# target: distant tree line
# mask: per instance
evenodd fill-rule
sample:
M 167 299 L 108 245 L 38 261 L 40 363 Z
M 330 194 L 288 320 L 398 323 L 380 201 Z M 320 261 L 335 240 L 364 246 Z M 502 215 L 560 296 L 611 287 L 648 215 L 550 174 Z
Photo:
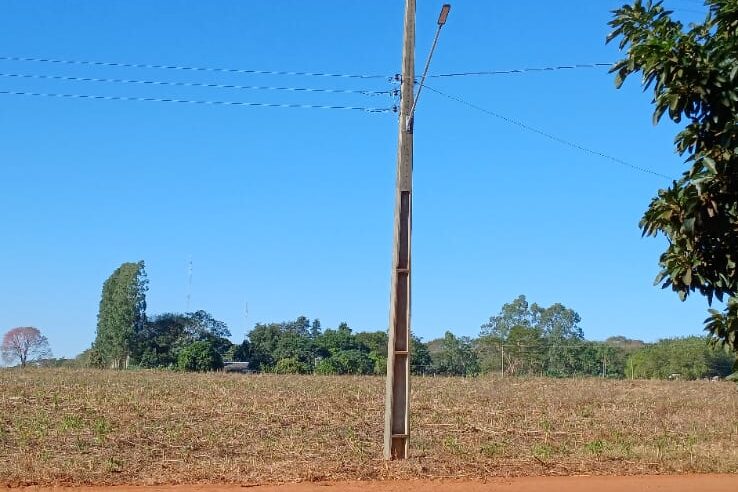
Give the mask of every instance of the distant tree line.
M 228 326 L 205 311 L 186 313 L 166 313 L 147 318 L 145 296 L 148 286 L 143 262 L 122 264 L 103 285 L 96 338 L 91 348 L 80 355 L 75 363 L 95 367 L 120 368 L 130 367 L 206 371 L 222 369 L 225 361 L 248 362 L 250 370 L 283 374 L 360 375 L 382 375 L 386 373 L 388 339 L 386 331 L 354 332 L 346 323 L 324 330 L 319 320 L 301 316 L 292 321 L 256 324 L 241 343 L 232 343 Z M 479 337 L 459 337 L 448 330 L 442 338 L 425 342 L 412 335 L 411 352 L 411 371 L 415 374 L 454 376 L 497 374 L 505 377 L 536 376 L 562 377 L 595 376 L 610 378 L 661 378 L 676 377 L 691 379 L 729 375 L 734 369 L 736 355 L 710 346 L 704 336 L 663 340 L 653 344 L 621 337 L 612 337 L 602 342 L 585 340 L 579 314 L 559 303 L 547 307 L 528 302 L 522 295 L 502 306 L 501 310 L 480 327 Z

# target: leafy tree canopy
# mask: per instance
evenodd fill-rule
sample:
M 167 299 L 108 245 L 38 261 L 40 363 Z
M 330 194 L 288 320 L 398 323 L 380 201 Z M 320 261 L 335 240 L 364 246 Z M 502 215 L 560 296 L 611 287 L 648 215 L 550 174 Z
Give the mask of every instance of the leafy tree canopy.
M 206 341 L 196 341 L 183 348 L 180 352 L 178 358 L 178 368 L 183 371 L 206 372 L 222 369 L 223 365 L 223 361 L 221 356 L 216 349 L 212 342 Z
M 432 366 L 433 362 L 432 357 L 427 345 L 423 343 L 421 338 L 415 335 L 411 335 L 410 367 L 412 374 L 424 374 L 432 371 Z M 386 372 L 386 363 L 385 366 L 385 371 L 380 372 L 378 371 L 379 374 Z M 387 345 L 385 342 L 385 353 L 386 355 Z
M 293 357 L 280 359 L 275 365 L 274 372 L 278 374 L 305 374 L 309 372 L 309 366 L 298 359 Z
M 135 350 L 135 344 L 138 336 L 144 329 L 146 318 L 146 293 L 148 286 L 144 262 L 134 263 L 125 263 L 115 270 L 103 285 L 98 317 L 96 338 L 93 344 L 94 350 L 102 365 L 123 368 L 129 357 Z
M 177 365 L 178 357 L 181 350 L 195 341 L 208 341 L 222 357 L 229 351 L 236 353 L 232 343 L 226 337 L 231 335 L 227 325 L 223 322 L 215 319 L 212 315 L 205 311 L 200 310 L 193 313 L 166 313 L 158 315 L 146 321 L 143 331 L 139 332 L 135 345 L 134 358 L 141 367 L 153 368 L 158 367 L 173 367 Z
M 641 73 L 644 90 L 653 89 L 654 124 L 666 115 L 674 122 L 684 126 L 675 139 L 676 152 L 685 157 L 688 168 L 668 188 L 659 190 L 639 223 L 644 235 L 653 236 L 663 234 L 668 240 L 668 246 L 660 257 L 661 270 L 656 279 L 665 288 L 671 288 L 683 300 L 695 290 L 706 297 L 711 305 L 713 297 L 727 302 L 724 312 L 712 310 L 704 326 L 714 339 L 738 351 L 738 274 L 736 265 L 738 261 L 738 0 L 705 0 L 710 12 L 703 22 L 686 26 L 674 19 L 661 2 L 635 0 L 633 4 L 615 10 L 608 42 L 617 39 L 626 56 L 612 67 L 618 88 L 629 75 Z
M 545 307 L 535 303 L 529 304 L 525 296 L 521 295 L 512 301 L 503 305 L 499 313 L 489 318 L 489 321 L 481 326 L 480 338 L 476 342 L 480 367 L 483 372 L 499 372 L 504 370 L 505 374 L 546 374 L 558 376 L 566 376 L 583 372 L 583 351 L 584 333 L 579 325 L 581 319 L 578 313 L 560 303 Z
M 468 337 L 458 337 L 449 331 L 447 331 L 441 340 L 438 352 L 433 357 L 435 371 L 440 374 L 449 375 L 474 375 L 479 373 L 479 368 L 478 359 L 470 338 Z
M 715 376 L 725 377 L 731 373 L 735 357 L 729 355 L 723 351 L 710 348 L 703 337 L 686 337 L 688 338 L 667 339 L 648 345 L 632 354 L 626 364 L 626 372 L 628 377 L 643 378 L 658 378 L 663 379 L 674 376 L 684 379 L 696 379 Z
M 481 336 L 489 336 L 501 340 L 506 339 L 513 328 L 518 326 L 523 327 L 531 326 L 533 323 L 533 315 L 529 307 L 529 303 L 524 295 L 520 295 L 511 302 L 503 305 L 499 314 L 489 318 L 489 321 L 481 326 Z

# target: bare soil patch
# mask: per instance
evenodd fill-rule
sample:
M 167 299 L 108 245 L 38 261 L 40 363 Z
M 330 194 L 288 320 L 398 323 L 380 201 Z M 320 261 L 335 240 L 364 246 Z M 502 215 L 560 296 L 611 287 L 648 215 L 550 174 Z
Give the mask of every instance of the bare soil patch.
M 585 476 L 573 477 L 529 477 L 505 479 L 493 479 L 485 482 L 475 481 L 394 481 L 303 483 L 259 486 L 248 488 L 249 492 L 329 492 L 333 491 L 350 492 L 541 492 L 590 492 L 594 490 L 598 492 L 693 492 L 697 490 L 701 492 L 735 492 L 738 476 L 728 475 L 691 475 L 661 476 L 653 475 L 620 477 L 610 476 L 589 477 Z M 93 487 L 45 489 L 36 487 L 21 489 L 28 492 L 243 492 L 243 487 L 202 485 L 189 486 L 131 487 Z M 17 492 L 19 489 L 5 489 L 5 492 Z
M 438 479 L 488 479 L 498 477 L 569 475 L 620 475 L 682 473 L 738 473 L 738 391 L 733 383 L 538 379 L 414 378 L 413 385 L 411 460 L 387 463 L 381 459 L 384 380 L 376 377 L 250 376 L 222 374 L 195 375 L 164 372 L 127 372 L 64 370 L 0 370 L 0 485 L 60 485 L 257 484 L 353 480 Z

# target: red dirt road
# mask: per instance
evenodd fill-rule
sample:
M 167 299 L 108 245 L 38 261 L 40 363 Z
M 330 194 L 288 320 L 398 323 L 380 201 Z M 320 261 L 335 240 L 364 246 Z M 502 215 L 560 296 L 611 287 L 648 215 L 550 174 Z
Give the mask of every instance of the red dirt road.
M 495 478 L 484 483 L 476 481 L 388 481 L 303 483 L 257 486 L 199 485 L 132 487 L 58 487 L 50 488 L 30 487 L 11 489 L 0 487 L 0 492 L 188 492 L 403 492 L 734 492 L 738 491 L 738 474 L 732 475 L 611 476 L 533 477 L 506 479 Z

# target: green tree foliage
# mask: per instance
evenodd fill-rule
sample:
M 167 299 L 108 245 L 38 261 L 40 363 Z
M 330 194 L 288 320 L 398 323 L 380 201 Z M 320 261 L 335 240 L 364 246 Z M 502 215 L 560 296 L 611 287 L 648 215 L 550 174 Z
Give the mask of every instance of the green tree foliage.
M 373 361 L 373 373 L 379 375 L 386 374 L 387 364 L 388 334 L 384 331 L 379 331 L 375 332 L 360 332 L 355 334 L 355 338 L 359 346 L 363 347 L 365 351 L 368 351 L 368 357 Z M 411 351 L 411 365 L 412 363 L 412 353 Z
M 195 312 L 185 314 L 186 321 L 186 327 L 188 335 L 192 338 L 198 340 L 225 338 L 231 336 L 230 331 L 225 323 L 216 319 L 209 313 L 203 310 L 199 310 Z
M 676 151 L 687 159 L 688 169 L 668 188 L 659 190 L 651 202 L 640 223 L 644 235 L 655 236 L 662 233 L 668 240 L 668 246 L 659 259 L 661 270 L 656 279 L 665 288 L 671 287 L 683 301 L 693 291 L 701 292 L 711 304 L 714 297 L 727 300 L 725 311 L 712 310 L 704 326 L 714 339 L 738 351 L 738 271 L 738 95 L 738 2 L 734 0 L 705 0 L 710 12 L 703 22 L 686 27 L 659 3 L 637 1 L 616 10 L 610 24 L 613 29 L 607 40 L 619 39 L 620 50 L 627 50 L 626 57 L 613 67 L 618 88 L 629 75 L 641 72 L 644 91 L 653 88 L 654 124 L 666 114 L 674 122 L 684 126 L 675 139 Z
M 311 324 L 310 327 L 310 337 L 314 339 L 318 338 L 321 334 L 322 333 L 320 320 L 318 319 L 314 319 Z
M 651 345 L 622 337 L 612 337 L 603 342 L 586 341 L 580 325 L 581 319 L 575 311 L 559 303 L 547 307 L 529 303 L 524 296 L 518 296 L 484 324 L 479 338 L 459 337 L 448 331 L 443 338 L 424 343 L 418 336 L 411 336 L 411 373 L 422 375 L 470 376 L 482 373 L 500 374 L 504 347 L 504 376 L 535 376 L 666 377 L 675 372 L 686 378 L 728 374 L 735 357 L 708 347 L 704 339 L 694 337 L 686 340 L 664 341 Z M 148 319 L 138 333 L 130 353 L 134 363 L 141 367 L 204 371 L 222 368 L 223 360 L 248 362 L 253 370 L 283 374 L 365 375 L 370 374 L 385 375 L 387 366 L 387 333 L 383 331 L 354 333 L 346 323 L 341 323 L 337 328 L 322 330 L 319 323 L 302 316 L 293 321 L 266 324 L 258 323 L 241 344 L 230 343 L 228 326 L 205 311 L 191 313 L 165 313 Z M 55 366 L 108 366 L 96 344 L 79 356 L 75 361 L 49 360 L 43 363 Z
M 331 366 L 335 374 L 342 374 L 365 375 L 374 373 L 375 364 L 366 351 L 355 349 L 336 351 L 329 358 L 322 360 Z
M 322 330 L 318 320 L 311 321 L 302 315 L 298 320 L 267 324 L 257 323 L 248 335 L 250 367 L 260 371 L 285 373 L 292 372 L 297 373 L 314 372 L 318 374 L 385 374 L 387 359 L 387 335 L 384 331 L 354 333 L 346 323 L 341 323 L 337 328 Z M 420 343 L 417 349 L 419 359 L 415 362 L 423 365 L 429 365 L 427 353 L 418 338 L 412 343 Z
M 368 357 L 372 360 L 373 366 L 373 374 L 378 375 L 386 375 L 387 371 L 387 357 L 378 354 L 373 352 L 369 352 Z M 411 365 L 412 363 L 412 353 L 411 355 Z
M 359 332 L 354 335 L 354 339 L 357 345 L 362 347 L 371 353 L 375 353 L 386 358 L 388 345 L 388 336 L 386 331 L 377 331 L 375 332 Z
M 298 359 L 293 357 L 279 359 L 274 368 L 274 372 L 278 374 L 305 374 L 309 372 L 309 366 Z
M 629 339 L 629 338 L 622 336 L 612 336 L 605 340 L 604 344 L 614 347 L 622 349 L 625 354 L 628 355 L 631 353 L 636 351 L 645 346 L 644 342 L 640 340 Z
M 316 358 L 321 355 L 315 338 L 320 332 L 320 323 L 317 319 L 312 323 L 303 315 L 293 321 L 265 324 L 257 323 L 247 336 L 250 344 L 250 356 L 249 361 L 255 370 L 270 371 L 275 369 L 277 363 L 282 359 L 294 359 L 309 372 L 313 371 Z M 285 370 L 287 366 L 283 365 L 281 370 Z
M 505 373 L 511 375 L 542 375 L 546 366 L 546 344 L 541 331 L 538 327 L 517 325 L 513 327 L 509 331 L 508 335 L 505 341 Z
M 480 335 L 482 337 L 489 337 L 498 341 L 507 339 L 511 330 L 516 327 L 529 327 L 533 325 L 533 314 L 527 301 L 526 296 L 521 295 L 512 301 L 503 305 L 498 315 L 490 317 L 488 322 L 482 325 Z
M 665 379 L 673 375 L 683 379 L 696 379 L 715 376 L 723 377 L 730 374 L 736 357 L 721 350 L 709 347 L 704 337 L 689 337 L 688 338 L 666 339 L 644 347 L 630 355 L 626 364 L 627 377 Z
M 325 357 L 322 361 L 322 369 L 327 374 L 374 374 L 377 365 L 382 366 L 383 360 L 386 368 L 386 337 L 384 338 L 385 348 L 381 347 L 382 336 L 365 334 L 360 337 L 354 334 L 349 326 L 345 323 L 341 323 L 336 330 L 328 329 L 316 340 L 320 355 Z M 384 349 L 385 356 L 381 356 Z
M 251 356 L 251 349 L 249 340 L 245 340 L 240 344 L 233 344 L 229 350 L 224 354 L 224 360 L 231 361 L 246 362 L 250 360 Z
M 490 317 L 488 322 L 481 326 L 480 338 L 475 342 L 482 372 L 490 373 L 502 371 L 503 367 L 506 375 L 539 375 L 546 374 L 560 377 L 587 373 L 589 365 L 583 364 L 587 359 L 585 352 L 589 349 L 585 343 L 583 331 L 579 325 L 581 318 L 576 312 L 558 302 L 546 308 L 535 303 L 529 304 L 525 296 L 521 295 L 509 303 L 504 304 L 498 315 Z
M 626 362 L 628 355 L 638 349 L 630 349 L 625 346 L 614 343 L 608 339 L 604 342 L 595 344 L 596 351 L 594 355 L 599 365 L 601 363 L 602 374 L 606 377 L 624 377 L 626 366 Z M 600 366 L 597 371 L 595 374 L 600 374 Z M 643 345 L 641 341 L 639 345 Z
M 705 321 L 705 328 L 712 335 L 711 342 L 719 341 L 723 341 L 726 347 L 734 352 L 738 352 L 738 347 L 736 343 L 736 334 L 738 334 L 738 299 L 733 297 L 728 300 L 724 313 L 714 309 L 709 310 L 710 315 Z
M 201 310 L 193 313 L 167 313 L 156 316 L 145 323 L 144 328 L 138 335 L 135 346 L 134 358 L 139 366 L 147 368 L 172 368 L 178 365 L 178 358 L 182 349 L 197 341 L 206 341 L 223 357 L 230 351 L 234 352 L 233 345 L 227 337 L 231 335 L 225 323 L 216 319 L 207 312 Z
M 84 351 L 74 359 L 79 363 L 81 367 L 88 367 L 92 368 L 101 369 L 105 367 L 105 362 L 100 352 L 93 344 L 90 348 Z
M 98 317 L 96 338 L 93 346 L 102 366 L 118 368 L 123 368 L 134 351 L 139 334 L 143 331 L 146 321 L 146 293 L 148 284 L 143 261 L 136 263 L 125 263 L 115 270 L 103 285 Z
M 585 373 L 585 368 L 581 367 L 582 351 L 587 347 L 583 345 L 584 337 L 583 330 L 578 326 L 581 319 L 578 313 L 557 302 L 546 309 L 534 303 L 531 307 L 534 320 L 534 324 L 542 334 L 547 349 L 546 362 L 546 371 L 549 375 L 558 376 L 569 376 L 579 373 Z
M 221 356 L 212 342 L 205 340 L 199 340 L 191 343 L 183 348 L 179 353 L 177 360 L 177 366 L 180 371 L 205 372 L 223 369 L 223 361 Z
M 185 315 L 176 313 L 165 313 L 156 316 L 145 323 L 144 330 L 139 334 L 137 346 L 138 364 L 145 368 L 163 368 L 176 366 L 179 351 L 185 346 L 193 341 L 188 339 L 186 332 L 187 321 Z
M 322 338 L 320 324 L 317 319 L 312 322 L 305 316 L 301 316 L 293 321 L 265 324 L 257 323 L 247 336 L 250 344 L 250 356 L 249 361 L 255 370 L 269 371 L 273 370 L 281 359 L 295 359 L 310 372 L 314 371 L 316 359 L 321 356 L 327 357 L 330 352 L 322 349 L 319 342 Z
M 412 374 L 425 374 L 433 372 L 433 361 L 427 345 L 423 343 L 421 338 L 415 335 L 411 335 L 410 368 Z M 382 372 L 377 373 L 379 374 L 386 374 L 386 361 L 385 364 L 385 370 Z
M 449 331 L 447 331 L 442 339 L 437 353 L 433 357 L 434 372 L 441 375 L 454 375 L 467 376 L 479 374 L 479 368 L 478 359 L 473 347 L 470 337 L 458 337 Z
M 310 336 L 311 330 L 311 323 L 309 319 L 304 316 L 300 316 L 294 322 L 287 323 L 286 328 L 287 331 L 298 335 L 306 337 Z M 318 321 L 318 327 L 320 326 Z
M 327 359 L 322 359 L 317 362 L 315 368 L 315 373 L 319 375 L 339 375 L 339 369 L 336 363 L 336 361 L 330 358 L 325 358 Z
M 276 346 L 272 355 L 273 359 L 278 362 L 284 359 L 293 359 L 298 361 L 307 368 L 312 368 L 316 355 L 315 346 L 311 338 L 306 334 L 302 334 L 292 331 L 288 331 L 283 333 L 277 342 Z
M 524 329 L 531 328 L 533 324 L 533 315 L 525 295 L 521 295 L 509 303 L 504 304 L 498 314 L 490 317 L 488 322 L 481 326 L 480 335 L 476 342 L 476 347 L 482 372 L 489 373 L 500 371 L 503 366 L 502 359 L 504 355 L 503 346 L 507 341 L 511 331 L 515 329 Z
M 325 330 L 321 337 L 318 339 L 317 344 L 325 353 L 330 354 L 337 353 L 343 351 L 354 350 L 359 349 L 360 345 L 356 338 L 353 334 L 351 328 L 345 323 L 341 323 L 336 330 L 331 329 Z
M 275 323 L 265 324 L 257 323 L 254 328 L 249 332 L 248 337 L 251 347 L 251 360 L 250 358 L 251 367 L 255 370 L 269 370 L 276 362 L 274 355 L 276 351 L 277 345 L 283 333 L 283 324 Z

